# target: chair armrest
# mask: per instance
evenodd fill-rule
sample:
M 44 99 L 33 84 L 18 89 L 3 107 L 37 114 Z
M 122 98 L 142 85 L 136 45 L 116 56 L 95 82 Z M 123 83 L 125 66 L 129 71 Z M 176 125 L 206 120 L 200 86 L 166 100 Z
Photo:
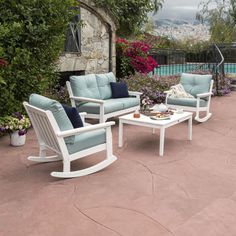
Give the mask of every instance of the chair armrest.
M 81 117 L 85 117 L 87 114 L 87 112 L 79 112 L 79 114 Z
M 95 103 L 102 104 L 105 102 L 102 100 L 89 98 L 81 97 L 70 96 L 70 99 L 72 99 L 76 101 L 92 102 Z
M 115 125 L 115 122 L 113 121 L 108 122 L 99 124 L 97 124 L 93 125 L 79 128 L 73 129 L 70 130 L 57 132 L 56 135 L 59 137 L 66 137 L 82 133 L 91 131 L 100 129 L 107 128 L 113 125 Z
M 166 94 L 171 94 L 173 92 L 170 90 L 168 90 L 163 92 Z
M 133 94 L 134 96 L 139 95 L 139 96 L 143 94 L 143 93 L 135 91 L 127 91 L 130 93 L 128 94 L 132 96 Z
M 196 96 L 200 98 L 207 97 L 212 95 L 212 92 L 206 92 L 208 93 L 197 94 Z
M 79 114 L 83 123 L 84 125 L 85 123 L 85 118 L 87 114 L 87 112 L 79 112 Z
M 170 96 L 171 96 L 172 90 L 171 90 L 164 91 L 164 94 L 166 94 L 165 104 L 167 105 L 167 101 Z

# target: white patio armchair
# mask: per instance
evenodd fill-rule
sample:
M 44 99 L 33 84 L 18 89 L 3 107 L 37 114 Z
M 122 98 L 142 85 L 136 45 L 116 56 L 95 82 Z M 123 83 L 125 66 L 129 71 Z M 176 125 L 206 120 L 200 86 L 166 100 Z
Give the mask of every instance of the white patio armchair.
M 166 95 L 166 102 L 165 102 L 168 107 L 190 111 L 196 112 L 196 115 L 194 119 L 199 122 L 204 122 L 208 120 L 212 115 L 212 113 L 210 113 L 210 107 L 213 85 L 214 81 L 212 79 L 212 75 L 202 75 L 194 74 L 182 73 L 180 81 L 180 84 L 182 84 L 186 92 L 192 95 L 194 97 L 192 98 L 175 98 L 171 97 L 172 92 L 171 90 L 165 91 Z M 205 116 L 201 117 L 200 116 L 200 112 L 205 112 Z
M 52 177 L 67 178 L 78 177 L 90 174 L 99 171 L 113 163 L 117 158 L 113 154 L 112 139 L 111 126 L 115 124 L 114 122 L 110 122 L 93 125 L 87 125 L 83 127 L 74 129 L 73 126 L 70 130 L 65 130 L 65 125 L 63 128 L 61 121 L 67 121 L 65 114 L 63 114 L 64 110 L 61 109 L 60 104 L 53 100 L 49 99 L 46 103 L 50 102 L 44 107 L 50 106 L 50 110 L 40 109 L 43 107 L 41 101 L 39 104 L 40 108 L 25 102 L 23 104 L 30 118 L 38 140 L 39 146 L 39 156 L 29 156 L 28 159 L 32 161 L 41 162 L 45 162 L 62 161 L 63 165 L 63 171 L 56 171 L 51 173 Z M 101 151 L 106 150 L 106 158 L 102 161 L 90 167 L 81 170 L 71 171 L 71 162 L 76 160 Z M 46 156 L 46 149 L 56 152 L 56 156 Z M 84 121 L 84 114 L 80 114 L 83 121 Z M 60 109 L 56 111 L 57 107 Z

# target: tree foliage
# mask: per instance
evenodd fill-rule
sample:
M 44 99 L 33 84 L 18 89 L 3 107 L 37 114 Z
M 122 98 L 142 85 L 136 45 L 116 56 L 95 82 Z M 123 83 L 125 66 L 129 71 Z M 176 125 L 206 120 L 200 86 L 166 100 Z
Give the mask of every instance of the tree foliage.
M 117 34 L 122 36 L 127 35 L 133 34 L 140 30 L 142 24 L 148 20 L 147 13 L 152 12 L 152 11 L 156 12 L 161 8 L 164 1 L 165 0 L 119 0 L 121 1 L 113 0 L 94 0 L 97 6 L 108 9 L 114 16 L 118 21 L 119 24 Z
M 200 4 L 201 8 L 201 10 L 196 17 L 202 21 L 206 21 L 210 23 L 211 40 L 215 42 L 231 43 L 231 42 L 235 41 L 236 37 L 236 1 L 234 0 L 208 0 L 206 3 L 205 1 Z
M 69 22 L 76 10 L 73 6 L 77 6 L 77 1 L 73 0 L 10 0 L 0 0 L 0 58 L 8 63 L 0 68 L 0 117 L 14 112 L 23 110 L 22 101 L 27 100 L 30 93 L 42 93 L 47 89 L 49 85 L 57 76 L 57 72 L 56 63 L 63 49 L 65 37 L 65 33 Z

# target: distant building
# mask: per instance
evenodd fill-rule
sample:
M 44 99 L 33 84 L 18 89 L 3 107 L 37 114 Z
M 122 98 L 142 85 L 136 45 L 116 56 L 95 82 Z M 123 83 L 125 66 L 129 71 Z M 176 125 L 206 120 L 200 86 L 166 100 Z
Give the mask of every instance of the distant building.
M 208 41 L 210 38 L 209 26 L 195 22 L 193 24 L 185 21 L 177 20 L 164 19 L 162 20 L 155 21 L 155 29 L 154 31 L 156 35 L 161 36 L 166 36 L 172 39 L 181 40 L 189 39 L 193 39 L 196 41 Z

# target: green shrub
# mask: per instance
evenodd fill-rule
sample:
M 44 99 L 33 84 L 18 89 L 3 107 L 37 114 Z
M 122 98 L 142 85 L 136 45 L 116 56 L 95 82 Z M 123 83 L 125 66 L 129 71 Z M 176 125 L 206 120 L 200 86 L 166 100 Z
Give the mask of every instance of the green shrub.
M 24 111 L 22 104 L 23 100 L 28 100 L 28 96 L 32 93 L 38 93 L 43 94 L 46 89 L 58 78 L 56 63 L 63 49 L 66 29 L 70 20 L 75 14 L 77 1 L 73 0 L 43 0 L 39 1 L 35 0 L 0 0 L 0 58 L 7 60 L 7 65 L 0 68 L 0 84 L 1 88 L 0 97 L 0 116 L 4 116 L 12 113 L 16 111 Z
M 140 99 L 144 99 L 151 100 L 151 103 L 155 104 L 156 103 L 160 103 L 165 101 L 165 96 L 164 91 L 169 90 L 171 86 L 175 85 L 179 83 L 180 76 L 167 76 L 159 77 L 155 75 L 154 76 L 141 74 L 139 73 L 134 73 L 136 74 L 130 76 L 123 79 L 126 83 L 130 91 L 138 91 L 143 93 Z
M 55 100 L 61 103 L 68 104 L 69 106 L 71 102 L 70 101 L 69 94 L 66 86 L 62 86 L 59 84 L 55 84 L 55 85 L 47 90 L 45 94 L 46 97 L 50 97 L 50 98 Z
M 229 75 L 216 75 L 213 77 L 215 82 L 214 81 L 213 92 L 212 90 L 213 94 L 213 95 L 218 96 L 223 96 L 228 94 L 231 93 L 231 87 L 230 89 L 231 81 Z

